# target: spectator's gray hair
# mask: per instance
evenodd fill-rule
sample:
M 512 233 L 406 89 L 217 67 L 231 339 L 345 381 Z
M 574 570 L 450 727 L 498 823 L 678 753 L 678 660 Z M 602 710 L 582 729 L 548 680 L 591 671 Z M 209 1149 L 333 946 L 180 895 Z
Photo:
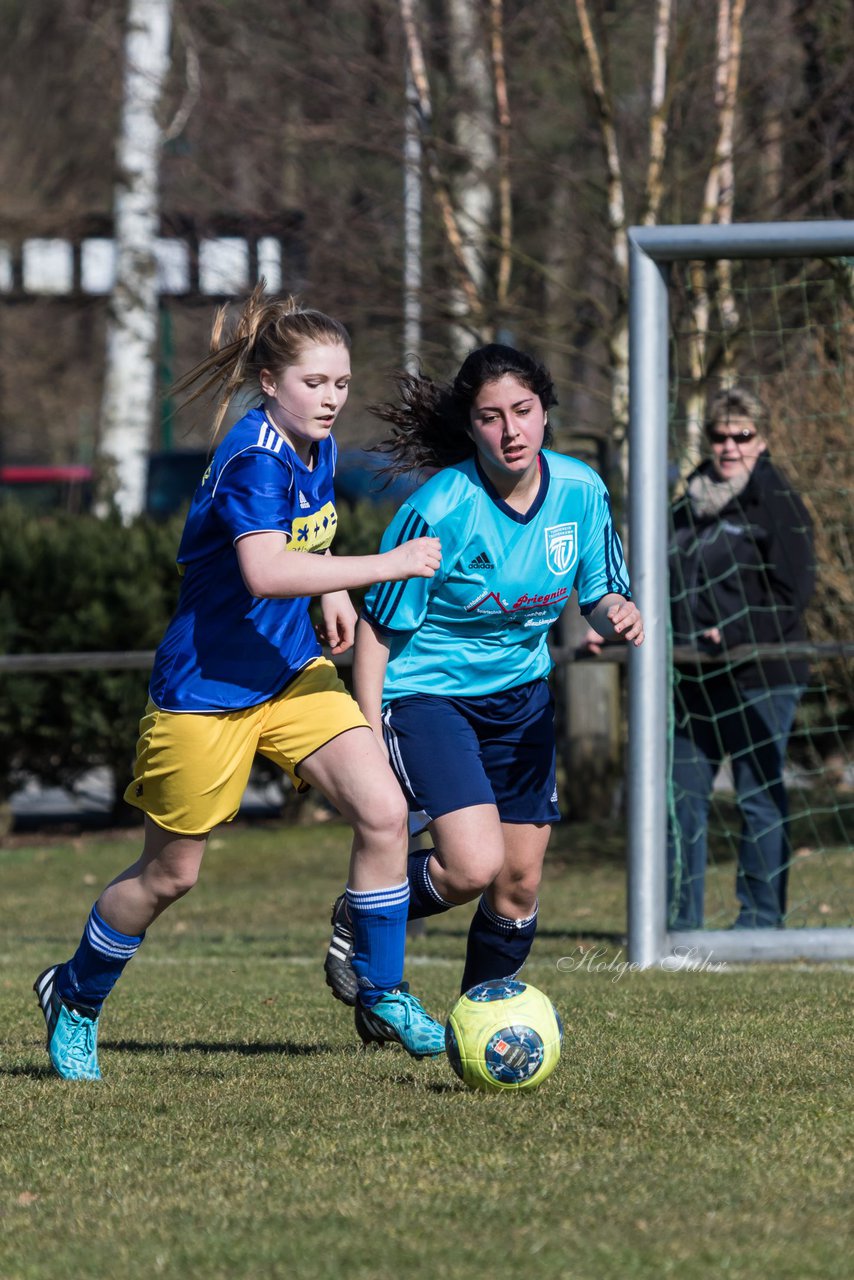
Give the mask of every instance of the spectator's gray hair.
M 747 418 L 752 421 L 760 434 L 764 434 L 768 423 L 768 410 L 755 394 L 741 387 L 734 386 L 717 392 L 709 402 L 706 426 L 707 431 L 714 426 L 727 422 L 735 418 Z

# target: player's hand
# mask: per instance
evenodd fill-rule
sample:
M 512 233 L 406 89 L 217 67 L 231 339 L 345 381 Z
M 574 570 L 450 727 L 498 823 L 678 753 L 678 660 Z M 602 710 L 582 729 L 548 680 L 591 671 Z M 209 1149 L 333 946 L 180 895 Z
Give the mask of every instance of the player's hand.
M 417 577 L 432 578 L 441 565 L 441 543 L 436 537 L 420 537 L 407 542 L 383 554 L 388 557 L 392 571 L 389 575 L 390 581 L 411 579 Z
M 607 611 L 607 617 L 613 627 L 617 637 L 636 646 L 640 646 L 644 639 L 644 627 L 641 615 L 633 601 L 624 600 L 611 606 Z
M 722 638 L 720 630 L 716 627 L 713 627 L 702 633 L 702 638 L 717 646 L 722 644 Z
M 320 599 L 322 618 L 322 623 L 316 627 L 316 634 L 321 644 L 327 645 L 333 655 L 345 652 L 353 646 L 358 616 L 347 592 L 343 590 L 324 594 Z

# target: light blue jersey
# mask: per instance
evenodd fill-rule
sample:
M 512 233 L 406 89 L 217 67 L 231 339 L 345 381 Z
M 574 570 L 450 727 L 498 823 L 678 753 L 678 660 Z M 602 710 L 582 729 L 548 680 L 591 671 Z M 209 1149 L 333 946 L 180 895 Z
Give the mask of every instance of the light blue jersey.
M 228 432 L 216 451 L 191 503 L 177 557 L 183 577 L 177 610 L 157 651 L 149 695 L 159 709 L 180 712 L 209 712 L 241 709 L 259 704 L 278 694 L 308 662 L 322 653 L 309 618 L 309 598 L 253 598 L 242 579 L 234 543 L 254 532 L 277 531 L 289 535 L 289 549 L 321 553 L 331 544 L 337 524 L 333 487 L 336 446 L 331 436 L 317 444 L 315 464 L 310 471 L 260 409 L 252 409 Z
M 382 551 L 421 536 L 437 536 L 442 544 L 442 563 L 434 578 L 376 585 L 368 592 L 363 613 L 391 642 L 384 694 L 384 702 L 415 693 L 434 693 L 448 697 L 489 695 L 546 676 L 552 665 L 547 643 L 548 632 L 576 587 L 582 612 L 589 612 L 606 593 L 631 594 L 622 549 L 612 518 L 609 495 L 601 479 L 585 463 L 550 451 L 542 451 L 540 491 L 528 512 L 521 516 L 502 500 L 473 458 L 445 469 L 426 482 L 402 506 L 383 536 Z

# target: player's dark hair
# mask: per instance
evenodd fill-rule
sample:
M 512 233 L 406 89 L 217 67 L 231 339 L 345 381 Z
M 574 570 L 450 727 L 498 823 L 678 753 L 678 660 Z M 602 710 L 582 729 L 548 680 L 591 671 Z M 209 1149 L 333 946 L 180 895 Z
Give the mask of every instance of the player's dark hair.
M 475 446 L 470 434 L 470 409 L 482 386 L 510 375 L 538 397 L 545 412 L 558 401 L 549 370 L 531 355 L 502 344 L 486 344 L 467 355 L 453 382 L 442 384 L 420 374 L 402 373 L 396 376 L 398 401 L 371 406 L 371 413 L 392 426 L 391 435 L 375 447 L 389 458 L 384 471 L 390 478 L 414 470 L 444 468 L 474 455 Z M 551 431 L 547 424 L 544 439 L 546 446 L 551 442 Z
M 271 298 L 266 295 L 266 281 L 261 279 L 233 322 L 229 320 L 229 309 L 225 305 L 217 311 L 212 331 L 209 355 L 176 383 L 173 390 L 178 394 L 196 387 L 184 403 L 188 404 L 210 392 L 219 391 L 210 438 L 215 440 L 232 399 L 246 383 L 257 383 L 262 369 L 267 369 L 276 377 L 296 361 L 304 347 L 315 344 L 341 345 L 350 350 L 350 336 L 342 324 L 319 311 L 301 308 L 295 298 Z

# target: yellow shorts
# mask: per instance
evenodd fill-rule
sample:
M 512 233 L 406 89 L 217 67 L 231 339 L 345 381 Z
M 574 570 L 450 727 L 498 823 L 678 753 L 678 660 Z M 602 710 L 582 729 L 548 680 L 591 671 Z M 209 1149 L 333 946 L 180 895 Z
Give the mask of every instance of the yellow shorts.
M 141 722 L 133 780 L 123 797 L 167 830 L 186 835 L 204 834 L 220 823 L 232 820 L 238 811 L 256 751 L 275 762 L 303 792 L 309 788 L 296 774 L 301 761 L 342 733 L 368 724 L 342 682 L 332 661 L 321 658 L 308 665 L 275 699 L 244 710 L 198 714 L 162 711 L 149 701 Z

